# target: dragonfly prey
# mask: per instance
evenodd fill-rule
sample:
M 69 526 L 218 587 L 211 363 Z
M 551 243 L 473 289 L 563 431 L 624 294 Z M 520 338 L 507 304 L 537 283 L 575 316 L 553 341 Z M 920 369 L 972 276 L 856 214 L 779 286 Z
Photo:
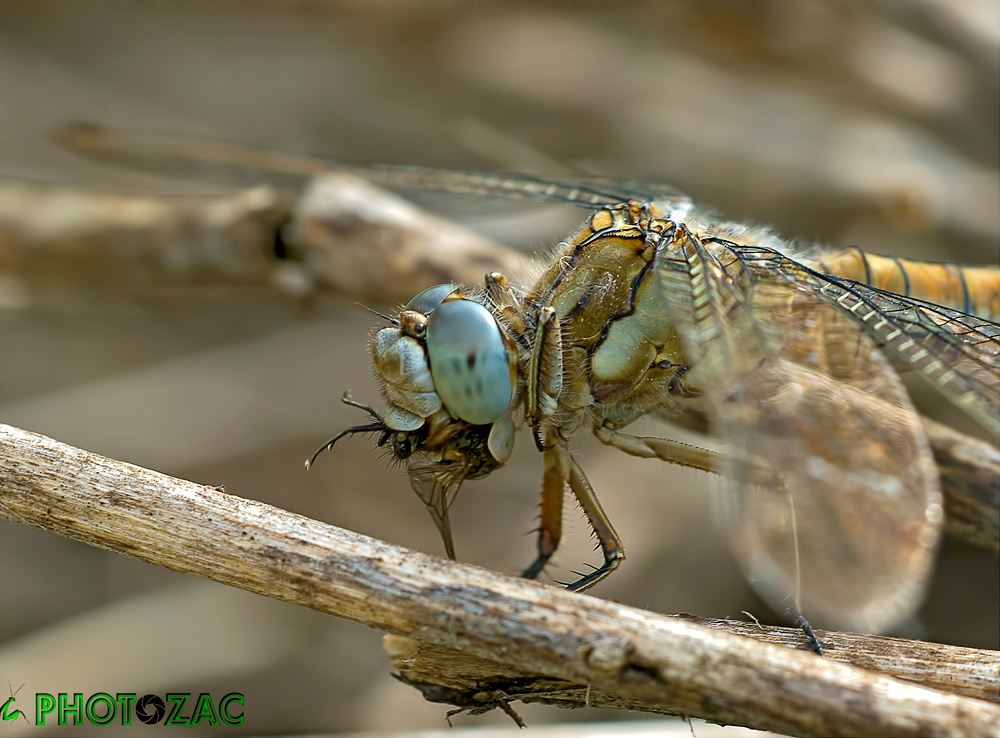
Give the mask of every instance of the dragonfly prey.
M 561 542 L 564 493 L 568 489 L 580 504 L 597 538 L 604 562 L 567 586 L 584 591 L 612 573 L 624 559 L 624 547 L 571 448 L 575 436 L 587 432 L 624 453 L 722 474 L 719 517 L 746 575 L 770 602 L 842 630 L 881 631 L 911 614 L 920 601 L 941 533 L 943 513 L 939 476 L 920 417 L 898 375 L 901 369 L 921 376 L 996 438 L 1000 431 L 1000 268 L 914 262 L 850 249 L 827 254 L 798 251 L 767 229 L 725 221 L 670 188 L 609 180 L 551 181 L 532 177 L 465 173 L 406 167 L 351 167 L 346 169 L 382 184 L 575 204 L 588 212 L 582 226 L 558 247 L 533 285 L 512 285 L 502 273 L 489 273 L 482 285 L 443 284 L 423 291 L 387 319 L 372 337 L 371 352 L 386 408 L 378 409 L 344 398 L 370 418 L 337 434 L 311 458 L 353 434 L 373 434 L 407 470 L 411 486 L 427 507 L 454 557 L 448 510 L 463 482 L 490 474 L 508 461 L 519 426 L 526 429 L 542 459 L 541 511 L 535 560 L 522 573 L 534 579 L 544 570 Z M 703 418 L 725 449 L 710 452 L 665 438 L 632 435 L 625 429 L 646 414 L 686 424 Z M 306 171 L 328 166 L 292 158 Z

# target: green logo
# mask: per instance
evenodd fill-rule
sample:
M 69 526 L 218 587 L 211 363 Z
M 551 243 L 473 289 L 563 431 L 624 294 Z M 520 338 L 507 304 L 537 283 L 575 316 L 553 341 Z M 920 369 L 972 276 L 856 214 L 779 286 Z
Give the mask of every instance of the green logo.
M 131 727 L 134 719 L 145 725 L 197 726 L 212 725 L 240 726 L 244 724 L 245 696 L 238 692 L 230 692 L 218 700 L 208 693 L 166 693 L 164 697 L 155 694 L 119 693 L 114 694 L 99 692 L 87 696 L 81 693 L 35 693 L 34 724 L 38 726 L 55 725 L 61 726 L 90 724 L 103 727 L 114 723 Z M 22 718 L 28 725 L 33 724 L 25 712 L 15 706 L 15 699 L 23 684 L 15 692 L 8 683 L 10 695 L 0 706 L 0 729 L 6 723 Z
M 20 717 L 30 724 L 30 722 L 23 711 L 13 707 L 16 695 L 24 685 L 22 684 L 17 691 L 13 691 L 9 682 L 8 684 L 10 696 L 0 707 L 0 718 L 4 721 L 12 721 Z

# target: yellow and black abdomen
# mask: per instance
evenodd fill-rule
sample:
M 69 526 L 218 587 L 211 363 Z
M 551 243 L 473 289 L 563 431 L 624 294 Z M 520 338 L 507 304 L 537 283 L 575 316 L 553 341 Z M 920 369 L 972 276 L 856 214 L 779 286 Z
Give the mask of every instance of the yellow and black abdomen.
M 826 255 L 816 260 L 819 266 L 827 273 L 865 283 L 883 290 L 934 303 L 994 321 L 1000 321 L 1000 267 L 967 266 L 948 263 L 926 262 L 869 254 L 855 247 Z

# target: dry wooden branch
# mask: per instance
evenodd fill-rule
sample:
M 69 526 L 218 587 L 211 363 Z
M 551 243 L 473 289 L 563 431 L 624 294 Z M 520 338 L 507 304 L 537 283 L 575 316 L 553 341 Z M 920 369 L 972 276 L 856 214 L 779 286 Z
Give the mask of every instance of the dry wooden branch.
M 426 644 L 403 636 L 387 635 L 384 642 L 386 652 L 408 682 L 431 693 L 443 687 L 470 701 L 476 693 L 500 691 L 523 702 L 555 703 L 565 707 L 594 706 L 669 712 L 652 706 L 625 702 L 615 695 L 593 689 L 588 684 L 576 684 L 536 674 L 492 660 L 476 659 L 455 650 Z M 944 691 L 996 703 L 1000 702 L 1000 676 L 996 674 L 1000 657 L 984 658 L 983 650 L 886 637 L 821 631 L 819 635 L 827 658 Z M 708 619 L 685 615 L 674 615 L 679 619 L 791 649 L 803 648 L 802 630 L 724 619 Z
M 313 297 L 331 293 L 388 303 L 406 303 L 417 291 L 442 282 L 480 284 L 487 272 L 521 273 L 526 264 L 526 257 L 416 207 L 401 198 L 346 173 L 328 173 L 311 180 L 299 198 L 284 190 L 263 186 L 224 196 L 173 199 L 105 193 L 8 181 L 0 182 L 0 272 L 17 279 L 29 295 L 44 296 L 63 289 L 133 298 L 192 289 L 255 289 L 280 297 Z
M 479 658 L 591 688 L 637 706 L 797 735 L 995 735 L 1000 725 L 1000 707 L 983 700 L 943 692 L 799 651 L 760 642 L 682 618 L 670 618 L 410 551 L 259 503 L 83 451 L 30 432 L 0 425 L 0 514 L 14 521 L 38 526 L 92 545 L 360 622 Z M 984 693 L 997 693 L 997 654 L 964 649 L 958 673 L 981 673 Z M 900 648 L 920 650 L 946 648 L 906 642 Z M 822 634 L 824 640 L 835 641 L 842 636 Z

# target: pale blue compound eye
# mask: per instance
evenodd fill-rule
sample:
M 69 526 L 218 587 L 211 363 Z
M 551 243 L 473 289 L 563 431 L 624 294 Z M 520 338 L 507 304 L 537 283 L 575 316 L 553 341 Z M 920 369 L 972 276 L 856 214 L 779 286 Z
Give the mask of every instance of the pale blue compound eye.
M 429 318 L 426 334 L 427 353 L 436 392 L 450 413 L 474 425 L 491 424 L 505 413 L 511 401 L 514 390 L 508 355 L 499 325 L 491 313 L 476 302 L 462 299 L 441 303 Z
M 446 297 L 457 289 L 457 285 L 453 284 L 439 284 L 423 291 L 411 299 L 404 308 L 406 310 L 412 310 L 423 314 L 428 315 L 444 301 Z

